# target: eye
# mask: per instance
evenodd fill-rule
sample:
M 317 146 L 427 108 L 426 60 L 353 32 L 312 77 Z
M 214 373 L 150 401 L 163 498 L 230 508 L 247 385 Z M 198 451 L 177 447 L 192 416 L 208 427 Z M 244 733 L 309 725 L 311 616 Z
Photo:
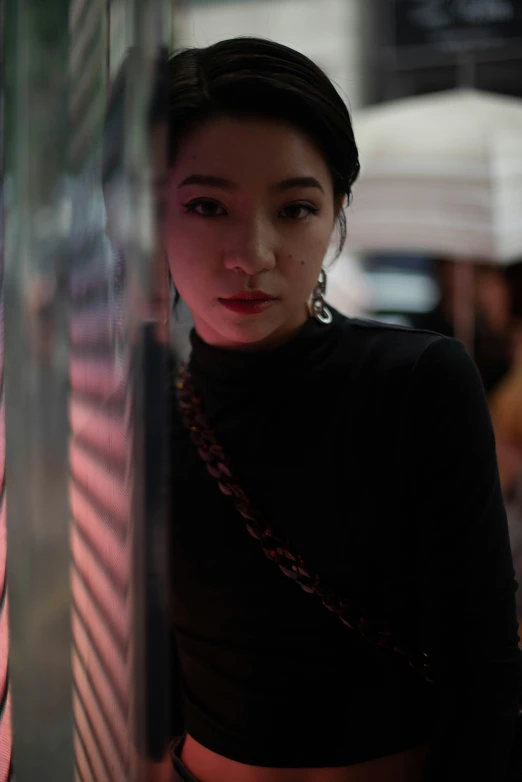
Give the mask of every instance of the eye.
M 319 211 L 319 208 L 309 203 L 296 202 L 285 207 L 280 214 L 286 219 L 289 219 L 301 221 L 305 220 L 312 215 L 316 215 Z
M 196 214 L 203 217 L 213 218 L 214 217 L 220 217 L 226 214 L 226 211 L 223 206 L 214 200 L 201 198 L 192 201 L 184 205 L 187 213 Z

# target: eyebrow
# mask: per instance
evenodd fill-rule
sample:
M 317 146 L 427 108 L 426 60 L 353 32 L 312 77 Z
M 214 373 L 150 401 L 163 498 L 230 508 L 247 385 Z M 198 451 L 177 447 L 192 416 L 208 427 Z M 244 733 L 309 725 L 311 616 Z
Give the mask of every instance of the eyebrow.
M 201 185 L 228 190 L 234 190 L 239 187 L 236 183 L 221 177 L 210 175 L 195 174 L 190 176 L 185 179 L 178 185 L 178 189 L 191 185 Z M 309 176 L 287 178 L 276 184 L 271 188 L 277 192 L 283 192 L 293 188 L 302 187 L 306 187 L 318 189 L 324 193 L 324 189 L 320 183 L 315 177 Z

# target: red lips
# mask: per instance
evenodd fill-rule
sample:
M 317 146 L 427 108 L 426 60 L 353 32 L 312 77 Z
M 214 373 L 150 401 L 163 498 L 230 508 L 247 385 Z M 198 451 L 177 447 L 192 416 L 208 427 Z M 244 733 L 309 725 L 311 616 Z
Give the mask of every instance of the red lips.
M 238 314 L 251 315 L 260 313 L 272 305 L 277 300 L 270 295 L 261 291 L 253 291 L 249 292 L 239 292 L 228 298 L 223 298 L 219 299 L 220 303 L 229 310 Z

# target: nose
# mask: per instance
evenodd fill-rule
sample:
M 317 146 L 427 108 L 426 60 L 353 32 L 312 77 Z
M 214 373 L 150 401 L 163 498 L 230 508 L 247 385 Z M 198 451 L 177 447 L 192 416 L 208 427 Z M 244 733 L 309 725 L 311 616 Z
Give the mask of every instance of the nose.
M 240 271 L 249 276 L 254 276 L 264 271 L 268 271 L 274 268 L 276 264 L 276 258 L 275 245 L 270 228 L 262 219 L 256 219 L 240 226 L 236 224 L 231 234 L 229 247 L 225 251 L 223 259 L 225 268 L 232 271 Z

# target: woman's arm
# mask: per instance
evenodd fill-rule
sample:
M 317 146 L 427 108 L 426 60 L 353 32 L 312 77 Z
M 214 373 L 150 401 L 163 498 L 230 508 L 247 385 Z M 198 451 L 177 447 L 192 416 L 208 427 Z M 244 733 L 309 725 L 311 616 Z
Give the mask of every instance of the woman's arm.
M 413 496 L 412 523 L 418 544 L 417 576 L 423 648 L 431 658 L 441 697 L 441 712 L 422 782 L 461 782 L 465 779 L 502 782 L 519 707 L 522 667 L 515 607 L 516 584 L 505 513 L 497 469 L 494 438 L 484 391 L 476 367 L 460 342 L 440 336 L 427 347 L 413 370 L 408 400 L 409 484 Z

